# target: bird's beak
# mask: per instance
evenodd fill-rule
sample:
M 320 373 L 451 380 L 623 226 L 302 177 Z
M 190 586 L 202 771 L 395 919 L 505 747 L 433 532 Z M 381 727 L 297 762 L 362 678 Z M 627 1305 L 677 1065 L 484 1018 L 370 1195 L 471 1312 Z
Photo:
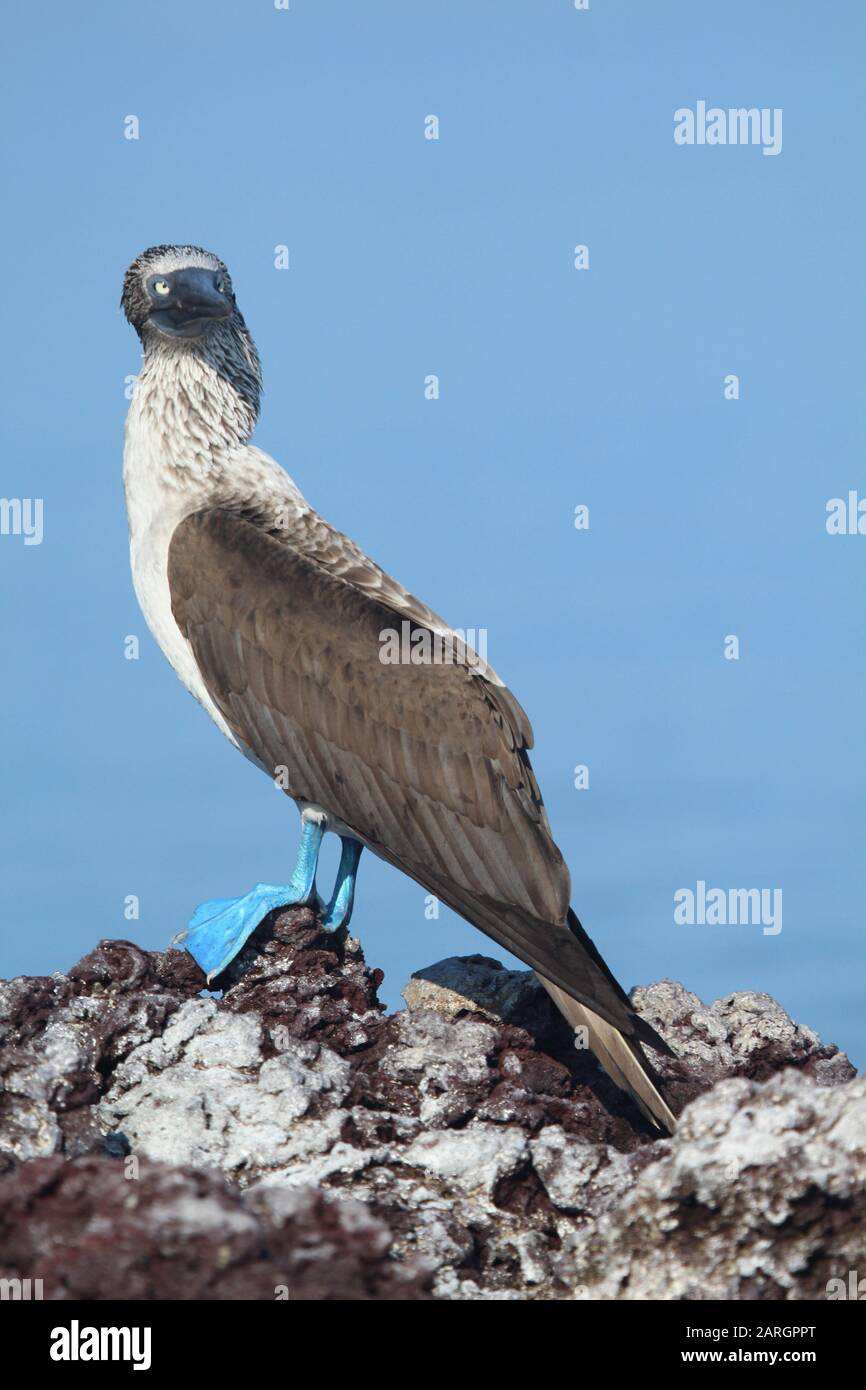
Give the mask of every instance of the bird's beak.
M 218 291 L 215 286 L 213 272 L 195 267 L 174 272 L 168 279 L 170 293 L 154 306 L 149 316 L 150 321 L 162 332 L 172 336 L 192 337 L 201 334 L 211 321 L 228 318 L 234 309 L 231 297 Z

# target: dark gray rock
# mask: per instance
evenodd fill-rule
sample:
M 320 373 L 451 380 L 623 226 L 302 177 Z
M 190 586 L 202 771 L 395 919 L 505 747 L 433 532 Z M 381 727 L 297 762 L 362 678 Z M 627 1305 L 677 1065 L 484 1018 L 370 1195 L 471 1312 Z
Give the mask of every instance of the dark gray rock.
M 866 1081 L 861 1079 L 834 1087 L 820 1086 L 798 1071 L 785 1070 L 763 1084 L 740 1079 L 724 1080 L 686 1109 L 675 1139 L 660 1146 L 659 1159 L 636 1172 L 633 1158 L 623 1159 L 618 1201 L 602 1210 L 596 1201 L 594 1221 L 568 1233 L 555 1263 L 557 1275 L 584 1297 L 610 1299 L 808 1300 L 826 1297 L 829 1281 L 866 1267 Z
M 861 1188 L 866 1147 L 864 1089 L 844 1055 L 792 1021 L 768 995 L 736 994 L 709 1006 L 669 981 L 634 991 L 635 1004 L 671 1043 L 677 1057 L 655 1059 L 674 1108 L 687 1106 L 676 1138 L 659 1140 L 574 1039 L 530 971 L 508 971 L 486 957 L 453 958 L 416 974 L 405 990 L 408 1010 L 386 1017 L 376 995 L 382 973 L 368 969 L 357 941 L 324 933 L 310 910 L 294 909 L 268 918 L 223 978 L 221 998 L 205 993 L 199 968 L 181 952 L 147 953 L 125 942 L 104 942 L 67 975 L 0 984 L 0 1243 L 3 1277 L 43 1277 L 61 1297 L 271 1297 L 281 1269 L 294 1297 L 440 1297 L 458 1299 L 821 1297 L 827 1279 L 866 1264 Z M 76 1271 L 71 1251 L 83 1246 L 87 1257 Z

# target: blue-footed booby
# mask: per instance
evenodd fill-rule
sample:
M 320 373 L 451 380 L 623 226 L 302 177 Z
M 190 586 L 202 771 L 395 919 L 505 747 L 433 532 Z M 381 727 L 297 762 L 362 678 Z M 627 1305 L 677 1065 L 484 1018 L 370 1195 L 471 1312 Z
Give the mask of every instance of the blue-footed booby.
M 183 943 L 211 980 L 217 978 L 269 911 L 287 904 L 314 904 L 328 930 L 346 926 L 352 913 L 357 864 L 364 847 L 398 868 L 533 969 L 571 1026 L 581 1029 L 605 1070 L 657 1128 L 673 1131 L 675 1119 L 656 1085 L 640 1044 L 671 1051 L 631 1004 L 570 907 L 570 876 L 552 834 L 529 757 L 534 738 L 526 713 L 494 671 L 476 658 L 444 620 L 399 584 L 312 509 L 280 465 L 249 442 L 258 416 L 261 379 L 258 355 L 222 260 L 196 246 L 164 245 L 147 250 L 128 267 L 121 304 L 142 342 L 144 357 L 125 426 L 124 475 L 134 587 L 148 626 L 176 673 L 230 741 L 283 788 L 300 810 L 301 837 L 297 863 L 287 885 L 258 885 L 239 899 L 205 902 L 193 913 Z M 408 623 L 414 635 L 448 641 L 450 661 L 383 663 L 382 634 Z M 324 833 L 338 834 L 342 850 L 334 891 L 326 904 L 318 898 L 315 870 Z

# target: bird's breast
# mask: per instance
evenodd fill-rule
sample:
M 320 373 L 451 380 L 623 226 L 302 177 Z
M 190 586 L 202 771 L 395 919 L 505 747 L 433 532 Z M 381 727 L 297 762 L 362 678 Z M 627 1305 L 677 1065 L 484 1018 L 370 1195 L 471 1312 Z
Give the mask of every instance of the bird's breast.
M 129 528 L 131 573 L 137 600 L 149 629 L 180 680 L 202 705 L 227 738 L 237 746 L 237 740 L 214 702 L 201 674 L 189 643 L 180 630 L 174 617 L 168 575 L 168 552 L 174 530 L 186 516 L 206 505 L 208 500 L 196 487 L 183 486 L 165 476 L 165 464 L 133 433 L 128 432 L 124 456 L 124 485 Z

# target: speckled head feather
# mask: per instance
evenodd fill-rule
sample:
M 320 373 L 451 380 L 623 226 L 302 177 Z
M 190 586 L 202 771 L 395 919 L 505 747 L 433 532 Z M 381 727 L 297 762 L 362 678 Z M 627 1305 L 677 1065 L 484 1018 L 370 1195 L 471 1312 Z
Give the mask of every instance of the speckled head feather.
M 221 272 L 224 276 L 231 291 L 231 277 L 225 264 L 213 254 L 198 246 L 165 244 L 149 248 L 140 254 L 129 267 L 124 276 L 121 305 L 127 319 L 141 336 L 146 324 L 152 305 L 145 288 L 147 279 L 154 274 L 169 274 L 180 269 L 197 268 Z
M 258 414 L 261 390 L 261 370 L 257 350 L 236 301 L 229 270 L 220 258 L 199 246 L 164 244 L 146 249 L 131 263 L 124 276 L 120 307 L 142 341 L 146 363 L 156 368 L 160 363 L 167 367 L 173 362 L 197 360 L 203 366 L 211 368 L 239 394 L 251 416 L 250 430 Z M 147 287 L 153 276 L 168 276 L 183 270 L 204 270 L 220 276 L 224 284 L 224 295 L 232 307 L 228 317 L 210 319 L 205 330 L 195 337 L 168 337 L 152 319 L 154 304 Z

